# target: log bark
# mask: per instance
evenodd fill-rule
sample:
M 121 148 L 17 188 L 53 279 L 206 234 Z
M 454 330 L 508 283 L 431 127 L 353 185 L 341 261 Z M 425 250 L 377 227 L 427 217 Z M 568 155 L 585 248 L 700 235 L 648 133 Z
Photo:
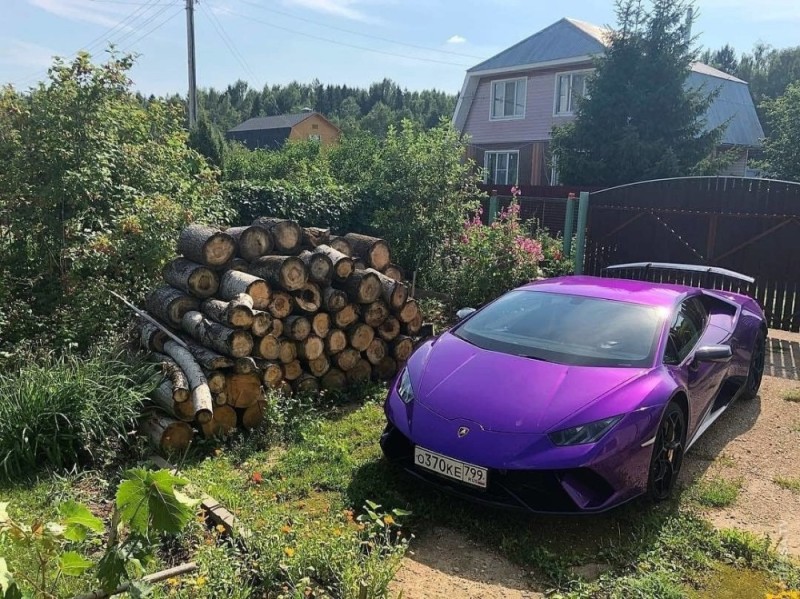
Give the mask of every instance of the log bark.
M 377 275 L 381 283 L 381 294 L 383 299 L 389 307 L 395 310 L 402 309 L 408 298 L 408 288 L 402 283 L 400 283 L 385 275 L 376 271 L 372 271 Z
M 373 328 L 379 328 L 386 320 L 390 314 L 388 306 L 382 301 L 376 301 L 366 306 L 362 311 L 362 315 L 361 315 L 363 322 Z
M 368 361 L 364 359 L 359 359 L 353 367 L 346 372 L 347 382 L 352 385 L 356 385 L 370 380 L 372 373 L 372 367 Z
M 210 348 L 220 353 L 236 358 L 247 356 L 252 352 L 254 343 L 251 335 L 248 331 L 230 328 L 206 319 L 200 312 L 192 311 L 184 315 L 181 325 L 182 329 L 202 345 Z
M 191 395 L 190 402 L 185 402 L 186 404 L 191 403 L 194 415 L 194 419 L 199 425 L 209 421 L 212 417 L 214 404 L 212 395 L 207 385 L 203 385 L 197 387 L 192 390 Z
M 327 373 L 331 366 L 330 360 L 324 353 L 316 358 L 308 361 L 307 364 L 308 372 L 319 379 Z
M 338 281 L 344 281 L 351 275 L 354 270 L 353 261 L 348 254 L 327 245 L 321 245 L 312 252 L 312 255 L 321 255 L 326 257 L 331 261 L 332 277 Z
M 241 426 L 247 430 L 253 430 L 263 423 L 267 404 L 266 400 L 262 399 L 241 411 L 239 418 Z
M 208 370 L 217 370 L 234 367 L 235 361 L 231 358 L 220 354 L 200 345 L 188 338 L 183 338 L 188 350 L 196 361 L 204 368 Z
M 365 351 L 373 340 L 375 335 L 374 329 L 366 324 L 362 323 L 356 323 L 347 328 L 347 332 L 348 342 L 351 347 L 360 352 Z
M 417 314 L 408 322 L 403 324 L 403 330 L 404 334 L 411 336 L 417 336 L 422 328 L 423 324 L 421 312 L 417 311 Z
M 358 320 L 360 312 L 359 307 L 354 304 L 347 304 L 345 307 L 333 314 L 333 320 L 336 327 L 344 329 Z
M 401 284 L 404 281 L 405 277 L 403 270 L 399 265 L 394 264 L 390 264 L 383 270 L 383 274 L 388 277 Z
M 273 241 L 271 233 L 267 229 L 257 226 L 241 226 L 227 228 L 225 232 L 233 237 L 237 245 L 238 255 L 246 261 L 252 261 L 261 256 L 269 254 L 273 248 Z
M 194 419 L 194 412 L 190 401 L 176 402 L 174 399 L 174 391 L 171 383 L 169 379 L 165 379 L 157 386 L 151 394 L 150 398 L 155 406 L 162 410 L 166 414 L 178 420 L 191 423 Z
M 330 313 L 336 312 L 344 308 L 348 302 L 347 295 L 344 291 L 330 287 L 326 287 L 322 292 L 323 301 L 322 305 L 325 310 Z
M 307 338 L 311 332 L 311 323 L 305 316 L 289 316 L 284 321 L 284 335 L 290 339 L 297 341 L 301 341 Z
M 172 326 L 179 327 L 184 314 L 187 312 L 199 309 L 199 303 L 197 299 L 193 298 L 170 286 L 163 286 L 156 289 L 149 294 L 145 301 L 145 305 L 147 312 L 162 322 Z
M 419 309 L 416 300 L 412 299 L 407 300 L 401 309 L 397 312 L 397 316 L 401 323 L 408 323 L 415 319 L 419 313 Z
M 347 335 L 342 329 L 331 329 L 325 339 L 325 350 L 328 355 L 334 355 L 346 349 L 347 345 Z
M 276 319 L 283 319 L 290 315 L 293 311 L 294 301 L 290 294 L 284 291 L 279 290 L 275 290 L 272 295 L 272 301 L 268 308 L 271 315 Z
M 251 327 L 251 332 L 254 336 L 261 337 L 270 333 L 272 329 L 273 317 L 268 311 L 254 310 L 253 313 L 253 321 Z
M 162 276 L 168 284 L 190 295 L 200 298 L 207 298 L 213 296 L 219 288 L 219 277 L 214 271 L 206 266 L 191 261 L 185 258 L 179 257 L 169 262 L 162 270 Z
M 295 360 L 297 356 L 295 343 L 291 340 L 287 339 L 281 339 L 279 342 L 279 354 L 278 359 L 283 364 L 288 364 Z
M 248 273 L 234 270 L 230 270 L 223 273 L 220 281 L 219 296 L 225 300 L 232 300 L 236 298 L 241 294 L 249 295 L 253 300 L 252 308 L 263 310 L 268 308 L 271 300 L 271 289 L 268 283 L 263 279 Z
M 258 373 L 259 371 L 258 367 L 253 357 L 245 356 L 236 359 L 234 365 L 233 372 L 237 374 L 249 374 Z
M 383 340 L 388 342 L 393 340 L 400 334 L 401 326 L 400 322 L 395 316 L 390 316 L 377 328 L 376 332 Z
M 360 359 L 360 353 L 356 350 L 352 348 L 346 348 L 333 357 L 338 368 L 345 372 L 346 372 L 353 368 Z
M 266 335 L 263 337 L 256 339 L 255 354 L 259 357 L 268 360 L 277 360 L 280 354 L 280 341 L 274 335 Z
M 170 340 L 165 343 L 164 348 L 165 353 L 173 359 L 183 372 L 186 378 L 190 389 L 192 393 L 190 400 L 196 405 L 196 409 L 206 409 L 211 407 L 211 393 L 201 367 L 189 349 L 183 347 L 173 340 Z M 199 390 L 199 393 L 194 393 Z
M 301 247 L 303 239 L 303 229 L 295 221 L 284 219 L 265 217 L 260 217 L 254 220 L 252 224 L 266 229 L 271 233 L 274 243 L 274 250 L 282 254 L 293 255 L 298 253 Z
M 219 393 L 225 390 L 226 386 L 226 377 L 224 373 L 220 371 L 210 371 L 204 369 L 203 373 L 206 379 L 209 389 L 213 393 Z
M 320 290 L 317 284 L 308 281 L 303 287 L 296 291 L 292 292 L 296 306 L 302 312 L 308 314 L 313 314 L 320 310 L 322 302 L 322 298 Z
M 218 323 L 231 328 L 244 329 L 251 329 L 253 322 L 253 298 L 246 294 L 241 294 L 226 302 L 221 300 L 211 299 L 204 300 L 200 305 L 200 309 L 206 317 Z
M 330 229 L 314 227 L 305 227 L 303 230 L 303 246 L 314 249 L 320 245 L 327 244 L 330 240 Z
M 293 389 L 299 393 L 317 393 L 320 388 L 319 380 L 311 374 L 303 372 L 293 383 Z
M 411 338 L 406 336 L 398 336 L 390 345 L 391 350 L 390 354 L 396 361 L 401 362 L 407 361 L 413 351 L 413 342 Z
M 353 257 L 353 251 L 352 247 L 350 243 L 345 237 L 338 236 L 336 237 L 332 237 L 328 245 L 332 248 L 345 255 L 349 257 Z
M 367 269 L 368 267 L 366 262 L 362 259 L 358 257 L 357 257 L 355 258 L 354 259 L 354 271 L 362 271 Z
M 385 240 L 355 233 L 348 233 L 344 237 L 350 243 L 354 255 L 358 256 L 364 259 L 368 266 L 382 272 L 391 262 L 389 247 Z
M 306 266 L 308 272 L 309 280 L 314 283 L 323 286 L 329 285 L 333 277 L 334 268 L 331 258 L 324 253 L 318 252 L 303 251 L 299 256 Z
M 234 257 L 236 249 L 236 242 L 231 236 L 215 228 L 193 224 L 183 229 L 178 239 L 178 253 L 193 261 L 207 266 L 216 267 L 224 265 Z
M 139 338 L 141 347 L 148 351 L 163 352 L 164 343 L 170 338 L 162 330 L 146 320 L 140 319 L 138 324 L 140 334 Z
M 373 372 L 376 378 L 381 381 L 389 380 L 397 374 L 397 362 L 392 357 L 387 355 L 374 367 Z
M 267 388 L 272 389 L 279 387 L 280 383 L 283 379 L 283 371 L 279 362 L 269 362 L 263 365 L 262 370 L 263 372 L 262 377 L 262 381 Z
M 171 396 L 173 401 L 177 403 L 185 402 L 189 399 L 191 394 L 189 384 L 186 375 L 174 359 L 162 353 L 151 353 L 150 360 L 159 364 L 163 375 L 167 378 L 171 386 Z
M 325 347 L 323 339 L 317 336 L 312 334 L 302 341 L 297 341 L 297 355 L 302 359 L 308 361 L 314 360 L 323 355 Z
M 345 387 L 347 382 L 346 376 L 344 372 L 337 368 L 330 368 L 326 374 L 321 378 L 320 382 L 323 389 L 330 390 L 341 389 Z
M 216 270 L 220 272 L 231 271 L 248 272 L 250 267 L 250 263 L 246 260 L 239 257 L 235 257 L 223 266 L 217 268 Z
M 331 320 L 330 315 L 324 312 L 319 312 L 311 319 L 312 332 L 319 337 L 324 339 L 330 330 L 331 326 Z
M 230 374 L 227 378 L 227 389 L 228 405 L 237 408 L 244 408 L 250 406 L 262 397 L 260 376 L 256 374 Z
M 305 263 L 296 256 L 262 256 L 251 263 L 250 273 L 264 279 L 274 287 L 292 291 L 300 289 L 308 280 L 308 272 Z
M 381 283 L 377 272 L 369 270 L 357 270 L 345 281 L 341 285 L 353 302 L 360 304 L 369 304 L 379 299 L 382 291 Z
M 300 361 L 296 359 L 283 365 L 283 378 L 288 381 L 294 381 L 303 374 L 303 370 Z
M 364 353 L 366 359 L 374 366 L 379 364 L 386 356 L 388 352 L 388 347 L 385 341 L 379 338 L 374 338 L 367 348 Z
M 191 428 L 187 423 L 176 420 L 164 414 L 157 411 L 153 411 L 144 418 L 141 424 L 142 430 L 155 445 L 166 452 L 182 452 L 187 449 L 191 441 L 193 433 Z

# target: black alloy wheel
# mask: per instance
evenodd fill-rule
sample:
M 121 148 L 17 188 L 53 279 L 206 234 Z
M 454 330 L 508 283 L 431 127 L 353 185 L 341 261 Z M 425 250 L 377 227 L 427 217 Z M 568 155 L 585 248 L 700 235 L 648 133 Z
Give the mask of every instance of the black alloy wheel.
M 682 465 L 686 441 L 686 419 L 682 410 L 677 403 L 671 402 L 667 407 L 660 423 L 654 444 L 648 481 L 648 494 L 654 501 L 663 501 L 670 497 L 675 486 Z

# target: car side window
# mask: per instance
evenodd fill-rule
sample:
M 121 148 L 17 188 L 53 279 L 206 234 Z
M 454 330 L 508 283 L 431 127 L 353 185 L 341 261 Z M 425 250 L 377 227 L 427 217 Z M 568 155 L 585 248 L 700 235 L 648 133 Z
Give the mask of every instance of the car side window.
M 679 364 L 687 357 L 699 340 L 704 330 L 708 317 L 706 309 L 698 298 L 691 297 L 681 303 L 669 331 L 664 357 L 664 362 L 668 364 Z

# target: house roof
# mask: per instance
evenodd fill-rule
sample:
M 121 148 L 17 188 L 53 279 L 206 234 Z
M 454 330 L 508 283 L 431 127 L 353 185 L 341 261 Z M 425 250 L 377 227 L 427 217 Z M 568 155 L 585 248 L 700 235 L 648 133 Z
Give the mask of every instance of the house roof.
M 290 129 L 311 116 L 320 113 L 312 112 L 303 112 L 301 113 L 251 118 L 228 131 L 231 132 L 236 132 L 258 130 L 283 129 Z

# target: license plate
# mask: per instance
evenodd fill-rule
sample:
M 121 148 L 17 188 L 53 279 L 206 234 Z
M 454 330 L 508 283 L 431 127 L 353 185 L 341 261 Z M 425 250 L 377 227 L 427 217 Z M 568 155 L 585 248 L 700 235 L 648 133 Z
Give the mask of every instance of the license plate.
M 450 458 L 415 445 L 414 460 L 417 466 L 436 473 L 442 476 L 481 488 L 487 488 L 488 470 L 485 468 Z

